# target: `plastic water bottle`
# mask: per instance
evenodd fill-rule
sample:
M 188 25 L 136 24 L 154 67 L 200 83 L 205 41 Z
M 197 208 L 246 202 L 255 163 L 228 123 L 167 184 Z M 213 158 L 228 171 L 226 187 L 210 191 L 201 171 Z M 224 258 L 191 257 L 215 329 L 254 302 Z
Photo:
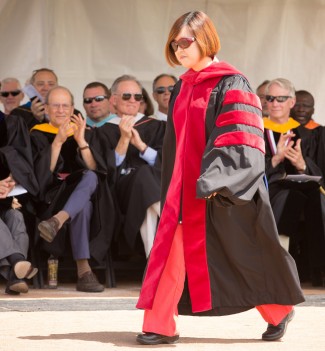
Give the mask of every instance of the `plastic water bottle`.
M 51 255 L 48 260 L 48 288 L 52 289 L 56 289 L 58 285 L 58 278 L 57 280 L 58 274 L 58 259 Z

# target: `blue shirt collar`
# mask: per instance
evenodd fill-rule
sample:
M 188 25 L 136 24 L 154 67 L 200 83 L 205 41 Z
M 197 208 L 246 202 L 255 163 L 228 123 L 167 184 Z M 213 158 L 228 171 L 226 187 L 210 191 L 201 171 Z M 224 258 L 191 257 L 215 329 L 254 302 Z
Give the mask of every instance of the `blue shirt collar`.
M 88 126 L 93 127 L 97 127 L 97 128 L 102 126 L 106 123 L 113 118 L 114 118 L 115 115 L 111 114 L 102 120 L 98 122 L 96 122 L 92 120 L 87 116 L 86 123 Z

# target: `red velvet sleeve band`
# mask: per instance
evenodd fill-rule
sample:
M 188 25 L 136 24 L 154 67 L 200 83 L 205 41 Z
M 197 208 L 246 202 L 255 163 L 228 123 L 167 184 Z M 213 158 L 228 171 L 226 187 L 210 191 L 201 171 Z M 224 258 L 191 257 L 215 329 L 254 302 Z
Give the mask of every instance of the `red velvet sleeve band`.
M 246 111 L 234 110 L 224 113 L 220 114 L 217 119 L 216 121 L 216 125 L 217 127 L 221 127 L 234 124 L 242 124 L 255 127 L 259 129 L 263 132 L 264 130 L 264 126 L 263 121 L 261 117 L 253 113 Z
M 230 91 L 226 92 L 223 104 L 224 105 L 236 103 L 241 103 L 251 105 L 259 109 L 261 109 L 261 103 L 259 98 L 256 94 L 239 90 L 228 90 Z
M 259 150 L 263 153 L 265 154 L 265 143 L 263 138 L 258 136 L 259 135 L 249 133 L 247 132 L 240 131 L 237 131 L 233 132 L 225 133 L 216 138 L 215 142 L 214 140 L 214 146 L 219 147 L 237 145 L 245 145 Z

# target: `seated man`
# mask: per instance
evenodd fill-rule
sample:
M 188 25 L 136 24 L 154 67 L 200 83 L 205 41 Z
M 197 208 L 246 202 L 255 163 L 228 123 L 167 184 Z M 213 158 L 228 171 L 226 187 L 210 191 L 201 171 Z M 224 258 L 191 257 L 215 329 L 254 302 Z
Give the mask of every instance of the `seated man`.
M 112 95 L 111 100 L 116 112 L 111 120 L 95 131 L 94 139 L 98 144 L 97 149 L 104 154 L 111 150 L 115 150 L 116 158 L 116 165 L 118 169 L 118 176 L 115 189 L 119 206 L 124 217 L 123 232 L 126 240 L 130 247 L 134 248 L 138 231 L 140 231 L 146 255 L 149 255 L 155 235 L 158 217 L 160 213 L 160 188 L 161 166 L 161 152 L 165 127 L 165 123 L 138 113 L 142 96 L 142 86 L 134 77 L 126 75 L 116 79 L 111 88 Z
M 301 130 L 302 136 L 306 136 L 310 134 L 312 130 L 313 130 L 321 125 L 314 121 L 312 117 L 314 113 L 314 99 L 311 93 L 304 90 L 299 90 L 301 91 L 296 91 L 296 102 L 291 111 L 291 117 L 293 118 L 301 124 Z
M 3 105 L 4 109 L 4 113 L 5 115 L 9 115 L 13 109 L 17 108 L 21 103 L 24 97 L 24 93 L 22 92 L 20 82 L 15 78 L 6 78 L 1 81 L 0 92 L 0 100 Z
M 319 187 L 317 182 L 302 183 L 285 180 L 286 175 L 297 175 L 301 174 L 321 176 L 321 172 L 313 160 L 305 154 L 304 139 L 302 143 L 298 128 L 300 124 L 288 116 L 295 103 L 295 91 L 292 83 L 285 79 L 281 78 L 271 81 L 266 88 L 266 100 L 269 113 L 269 117 L 264 119 L 266 150 L 266 173 L 269 184 L 269 190 L 271 203 L 279 233 L 294 239 L 298 232 L 300 224 L 299 219 L 303 215 L 306 230 L 307 228 L 306 239 L 308 243 L 308 254 L 312 281 L 314 285 L 319 284 L 321 274 L 325 271 L 325 242 L 324 229 Z M 288 250 L 288 241 L 285 246 Z
M 158 105 L 158 109 L 155 115 L 158 120 L 167 121 L 167 115 L 170 96 L 175 84 L 177 83 L 177 79 L 175 76 L 167 74 L 160 74 L 154 79 L 153 84 L 153 97 L 155 101 L 156 101 Z
M 260 99 L 262 107 L 262 113 L 263 117 L 267 117 L 269 114 L 267 107 L 267 103 L 265 98 L 266 94 L 265 90 L 267 85 L 270 81 L 269 80 L 265 80 L 257 87 L 256 92 L 256 93 Z
M 28 286 L 25 279 L 30 279 L 37 273 L 37 269 L 33 268 L 30 262 L 26 261 L 29 244 L 29 238 L 22 213 L 17 209 L 21 207 L 19 203 L 10 193 L 18 183 L 32 195 L 36 196 L 38 192 L 38 185 L 33 170 L 30 142 L 28 131 L 24 121 L 15 116 L 11 116 L 10 118 L 6 118 L 0 122 L 0 226 L 0 272 L 8 281 L 6 289 L 6 293 L 11 294 L 28 293 Z
M 111 113 L 112 107 L 109 99 L 110 99 L 111 94 L 109 90 L 106 85 L 100 82 L 93 82 L 88 84 L 84 89 L 83 96 L 83 106 L 86 112 L 87 118 L 87 126 L 92 127 L 99 127 L 108 122 L 112 118 Z
M 40 189 L 38 211 L 39 217 L 46 219 L 39 223 L 40 236 L 49 243 L 46 250 L 52 253 L 61 254 L 63 249 L 61 245 L 65 241 L 63 233 L 57 234 L 64 224 L 68 222 L 73 257 L 76 262 L 78 275 L 77 290 L 87 292 L 100 292 L 104 290 L 104 286 L 100 284 L 90 267 L 88 260 L 92 257 L 99 261 L 104 257 L 107 252 L 110 238 L 110 230 L 101 222 L 99 233 L 91 227 L 91 223 L 99 206 L 95 200 L 98 188 L 99 178 L 94 171 L 98 169 L 98 165 L 85 137 L 86 122 L 81 115 L 72 115 L 74 110 L 74 103 L 72 93 L 67 89 L 59 86 L 50 90 L 45 101 L 45 111 L 49 118 L 49 123 L 37 125 L 31 130 L 31 138 L 34 157 L 35 171 L 39 181 Z M 114 213 L 110 202 L 106 202 L 99 207 L 105 208 L 105 216 L 98 216 L 101 221 L 105 221 L 105 217 L 111 219 L 112 228 L 114 225 Z M 100 197 L 105 199 L 105 192 L 101 191 Z

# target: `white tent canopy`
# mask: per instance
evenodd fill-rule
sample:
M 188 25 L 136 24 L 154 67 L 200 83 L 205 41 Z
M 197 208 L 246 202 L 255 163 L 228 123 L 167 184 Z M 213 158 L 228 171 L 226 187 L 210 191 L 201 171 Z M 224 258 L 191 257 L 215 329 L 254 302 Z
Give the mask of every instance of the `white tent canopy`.
M 76 107 L 82 111 L 82 92 L 85 85 L 92 81 L 101 81 L 110 86 L 115 78 L 125 73 L 135 75 L 151 93 L 151 82 L 157 74 L 168 72 L 178 76 L 184 71 L 181 67 L 171 68 L 166 64 L 164 56 L 164 45 L 170 28 L 175 19 L 184 13 L 193 10 L 203 10 L 213 19 L 221 39 L 220 60 L 225 60 L 235 66 L 247 76 L 254 88 L 264 80 L 282 77 L 292 81 L 297 90 L 304 89 L 309 91 L 314 95 L 316 103 L 315 119 L 325 125 L 325 79 L 323 59 L 325 55 L 325 0 L 118 0 L 0 0 L 0 41 L 2 50 L 0 70 L 0 79 L 8 77 L 17 77 L 23 85 L 34 69 L 45 67 L 53 69 L 59 77 L 59 83 L 69 88 L 75 96 Z

